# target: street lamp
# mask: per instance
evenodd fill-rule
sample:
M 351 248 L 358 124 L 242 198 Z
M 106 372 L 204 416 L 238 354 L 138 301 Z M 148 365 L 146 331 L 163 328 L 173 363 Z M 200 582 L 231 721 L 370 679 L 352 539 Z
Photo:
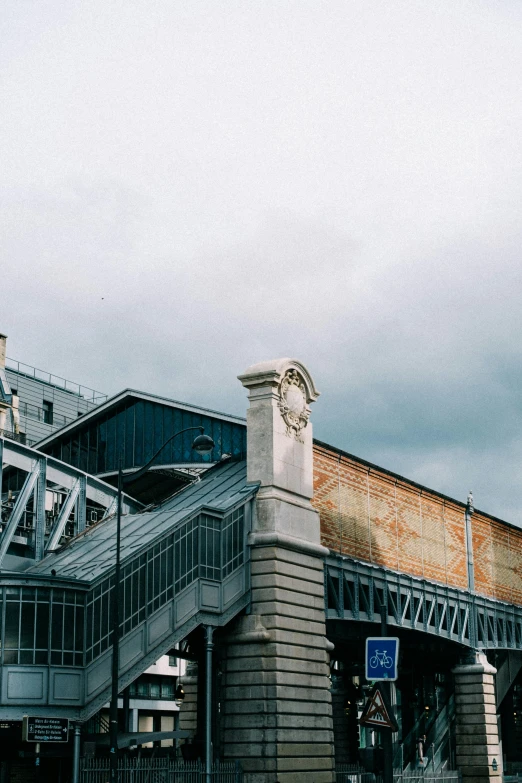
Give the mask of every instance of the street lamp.
M 213 439 L 205 434 L 203 426 L 193 426 L 179 431 L 166 440 L 160 448 L 145 465 L 129 474 L 123 474 L 121 455 L 119 462 L 118 473 L 117 496 L 116 554 L 115 572 L 112 596 L 112 674 L 110 712 L 110 783 L 117 783 L 118 779 L 118 687 L 119 665 L 119 634 L 120 582 L 121 522 L 122 496 L 123 485 L 144 475 L 164 448 L 176 437 L 188 431 L 199 430 L 200 434 L 195 438 L 192 444 L 192 449 L 202 455 L 210 454 L 215 445 Z
M 185 698 L 185 692 L 181 683 L 177 686 L 175 693 L 175 696 L 174 700 L 177 707 L 180 708 L 182 705 Z

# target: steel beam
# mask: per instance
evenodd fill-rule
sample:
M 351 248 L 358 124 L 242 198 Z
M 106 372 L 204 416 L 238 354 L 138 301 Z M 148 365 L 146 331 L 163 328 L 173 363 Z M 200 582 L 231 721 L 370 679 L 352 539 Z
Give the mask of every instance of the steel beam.
M 31 471 L 33 462 L 37 459 L 43 458 L 46 462 L 47 482 L 70 490 L 79 478 L 84 478 L 86 482 L 86 498 L 93 501 L 106 508 L 111 505 L 117 494 L 116 488 L 96 477 L 79 470 L 49 455 L 44 454 L 36 449 L 16 442 L 0 438 L 3 444 L 3 460 L 5 464 L 18 468 L 27 473 Z M 123 509 L 125 513 L 129 512 L 134 513 L 138 512 L 144 506 L 127 494 L 123 494 Z
M 107 510 L 103 517 L 109 516 L 116 507 L 117 489 L 103 481 L 26 445 L 0 437 L 0 488 L 3 464 L 19 469 L 28 474 L 24 487 L 19 495 L 0 541 L 0 567 L 14 535 L 22 514 L 30 498 L 31 492 L 35 490 L 34 504 L 35 520 L 33 543 L 35 561 L 41 560 L 46 551 L 51 551 L 57 547 L 67 521 L 75 504 L 75 534 L 82 532 L 86 528 L 87 500 L 93 501 Z M 67 500 L 52 530 L 46 547 L 45 542 L 45 494 L 48 487 L 53 489 L 62 488 L 68 493 Z M 122 513 L 137 513 L 144 506 L 127 495 L 122 495 Z
M 73 487 L 70 491 L 51 530 L 50 535 L 45 550 L 47 552 L 53 551 L 58 545 L 70 515 L 77 501 L 80 491 L 80 480 L 78 479 Z
M 18 524 L 30 498 L 39 477 L 39 460 L 34 460 L 31 469 L 26 478 L 21 491 L 19 494 L 0 541 L 0 568 L 1 568 L 8 548 L 16 531 Z
M 503 649 L 522 649 L 522 607 L 482 596 L 470 590 L 462 590 L 347 558 L 330 555 L 325 562 L 325 585 L 326 617 L 377 622 L 379 605 L 381 601 L 387 609 L 387 624 L 426 632 L 451 640 L 472 648 Z
M 78 534 L 84 531 L 86 527 L 86 516 L 87 508 L 86 510 L 87 498 L 87 482 L 88 484 L 87 476 L 83 475 L 78 478 L 79 484 L 79 492 L 76 506 L 75 521 L 75 534 Z
M 45 526 L 45 511 L 46 489 L 46 462 L 45 458 L 40 458 L 38 466 L 38 475 L 37 484 L 35 489 L 34 506 L 35 515 L 34 528 L 34 557 L 37 562 L 43 558 L 44 554 Z
M 3 475 L 3 446 L 4 442 L 3 438 L 0 438 L 0 509 L 1 507 L 2 483 Z

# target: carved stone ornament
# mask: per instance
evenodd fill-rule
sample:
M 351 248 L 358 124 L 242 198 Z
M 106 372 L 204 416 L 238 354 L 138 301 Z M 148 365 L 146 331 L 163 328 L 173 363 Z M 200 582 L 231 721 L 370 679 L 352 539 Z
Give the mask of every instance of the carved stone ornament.
M 287 426 L 287 434 L 290 436 L 295 436 L 297 440 L 301 441 L 300 433 L 306 427 L 310 414 L 310 410 L 307 404 L 306 397 L 306 391 L 304 383 L 297 371 L 293 369 L 289 369 L 285 374 L 280 384 L 280 399 L 278 404 L 283 418 Z

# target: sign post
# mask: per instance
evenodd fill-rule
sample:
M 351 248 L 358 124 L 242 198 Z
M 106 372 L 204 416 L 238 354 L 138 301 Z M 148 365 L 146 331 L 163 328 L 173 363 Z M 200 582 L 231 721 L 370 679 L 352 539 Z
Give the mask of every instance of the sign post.
M 381 604 L 381 637 L 367 637 L 366 644 L 365 667 L 365 676 L 368 681 L 382 683 L 380 687 L 375 687 L 366 705 L 360 722 L 380 729 L 384 760 L 383 783 L 393 783 L 393 742 L 392 733 L 398 729 L 390 705 L 390 691 L 391 685 L 398 677 L 399 639 L 395 637 L 387 637 L 387 607 Z
M 22 727 L 22 737 L 23 741 L 37 743 L 37 751 L 39 750 L 38 745 L 45 742 L 56 743 L 68 742 L 69 720 L 65 718 L 39 717 L 24 716 Z

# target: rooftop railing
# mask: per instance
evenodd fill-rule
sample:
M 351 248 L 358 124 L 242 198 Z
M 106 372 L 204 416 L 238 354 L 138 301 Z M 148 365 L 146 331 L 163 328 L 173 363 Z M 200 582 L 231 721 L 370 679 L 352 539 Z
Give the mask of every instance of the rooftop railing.
M 6 360 L 6 369 L 19 375 L 26 377 L 32 378 L 41 382 L 55 387 L 82 398 L 95 404 L 100 404 L 104 402 L 108 399 L 108 395 L 90 388 L 71 381 L 18 361 L 7 357 Z
M 19 443 L 26 445 L 32 445 L 27 441 L 25 433 L 16 433 L 10 430 L 0 429 L 0 437 L 4 437 Z

